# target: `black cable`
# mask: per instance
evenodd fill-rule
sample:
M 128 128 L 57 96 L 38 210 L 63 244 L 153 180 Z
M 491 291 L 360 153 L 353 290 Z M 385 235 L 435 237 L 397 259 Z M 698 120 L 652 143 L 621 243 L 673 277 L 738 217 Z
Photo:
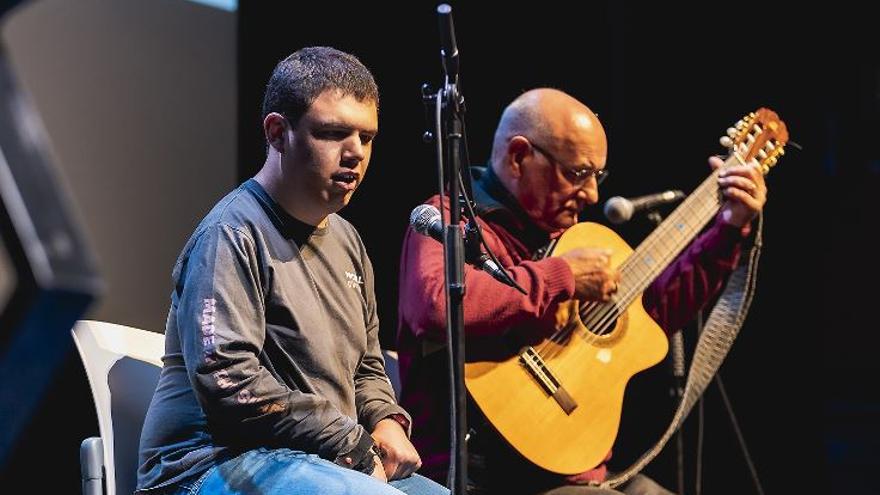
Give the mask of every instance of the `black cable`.
M 677 495 L 685 495 L 684 466 L 684 437 L 683 426 L 680 426 L 676 436 L 676 466 L 677 464 L 676 473 L 678 491 Z
M 762 486 L 758 477 L 757 471 L 747 448 L 744 437 L 739 427 L 738 423 L 727 394 L 720 375 L 716 373 L 715 379 L 731 421 L 734 430 L 749 469 L 757 491 L 758 495 L 764 495 L 764 491 Z
M 465 186 L 462 175 L 468 173 L 468 179 L 470 179 L 470 171 L 463 168 L 460 172 L 459 178 L 462 195 L 465 196 L 465 205 L 471 219 L 472 219 L 474 228 L 480 243 L 491 260 L 496 264 L 512 286 L 525 295 L 529 293 L 515 281 L 512 276 L 496 257 L 487 244 L 482 234 L 482 230 L 476 220 L 476 214 L 473 208 L 473 202 L 467 193 L 473 189 Z M 470 163 L 467 142 L 466 124 L 462 122 L 462 140 L 464 163 Z
M 482 233 L 482 230 L 476 220 L 476 215 L 472 207 L 471 200 L 466 195 L 465 200 L 466 207 L 469 212 L 473 223 L 472 227 L 478 238 L 480 243 L 485 250 L 485 254 L 488 255 L 497 266 L 511 285 L 524 295 L 529 293 L 525 289 L 520 286 L 513 278 L 504 266 L 500 262 L 488 246 Z M 463 187 L 462 183 L 462 194 L 465 195 Z M 460 176 L 459 178 L 460 182 L 462 179 Z

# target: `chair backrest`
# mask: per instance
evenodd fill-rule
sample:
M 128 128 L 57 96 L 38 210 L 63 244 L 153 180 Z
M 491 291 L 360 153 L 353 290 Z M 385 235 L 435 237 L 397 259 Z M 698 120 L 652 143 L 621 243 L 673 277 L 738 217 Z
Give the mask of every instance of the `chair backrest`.
M 382 351 L 385 364 L 386 373 L 389 378 L 397 400 L 400 401 L 401 385 L 399 373 L 399 363 L 397 351 L 383 349 Z
M 161 357 L 164 353 L 164 338 L 162 334 L 111 323 L 89 320 L 79 320 L 72 330 L 74 340 L 79 351 L 90 385 L 96 409 L 103 448 L 107 495 L 132 493 L 135 489 L 139 435 L 162 367 Z

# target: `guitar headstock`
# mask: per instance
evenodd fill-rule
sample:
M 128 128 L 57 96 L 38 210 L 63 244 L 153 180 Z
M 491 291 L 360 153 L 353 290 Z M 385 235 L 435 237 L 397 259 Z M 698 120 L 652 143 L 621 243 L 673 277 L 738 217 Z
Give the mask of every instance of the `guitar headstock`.
M 745 163 L 749 162 L 753 159 L 757 160 L 763 173 L 767 174 L 785 152 L 784 148 L 789 138 L 786 126 L 774 111 L 762 107 L 746 116 L 726 131 L 728 135 L 721 138 L 721 144 L 727 147 Z

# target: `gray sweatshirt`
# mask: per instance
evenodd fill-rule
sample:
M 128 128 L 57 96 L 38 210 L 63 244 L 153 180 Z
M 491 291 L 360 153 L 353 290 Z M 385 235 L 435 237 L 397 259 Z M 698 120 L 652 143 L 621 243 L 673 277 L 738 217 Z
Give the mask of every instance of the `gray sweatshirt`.
M 202 221 L 180 254 L 173 271 L 174 288 L 166 329 L 164 365 L 141 435 L 138 490 L 146 490 L 196 477 L 216 463 L 255 447 L 283 447 L 314 453 L 345 467 L 364 466 L 373 442 L 369 434 L 378 421 L 395 413 L 410 417 L 396 404 L 381 354 L 372 268 L 362 241 L 353 226 L 337 215 L 331 215 L 325 228 L 318 229 L 295 220 L 274 202 L 257 182 L 251 179 L 222 199 Z

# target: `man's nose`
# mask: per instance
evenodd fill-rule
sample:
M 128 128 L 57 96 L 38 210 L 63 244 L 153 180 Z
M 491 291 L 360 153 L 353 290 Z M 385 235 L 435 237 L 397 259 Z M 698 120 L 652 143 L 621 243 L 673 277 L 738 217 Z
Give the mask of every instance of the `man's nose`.
M 345 141 L 345 147 L 343 153 L 343 161 L 346 166 L 354 167 L 366 158 L 366 148 L 358 136 L 354 136 Z
M 599 200 L 598 187 L 596 187 L 595 179 L 590 179 L 577 189 L 575 196 L 590 205 L 597 204 Z

